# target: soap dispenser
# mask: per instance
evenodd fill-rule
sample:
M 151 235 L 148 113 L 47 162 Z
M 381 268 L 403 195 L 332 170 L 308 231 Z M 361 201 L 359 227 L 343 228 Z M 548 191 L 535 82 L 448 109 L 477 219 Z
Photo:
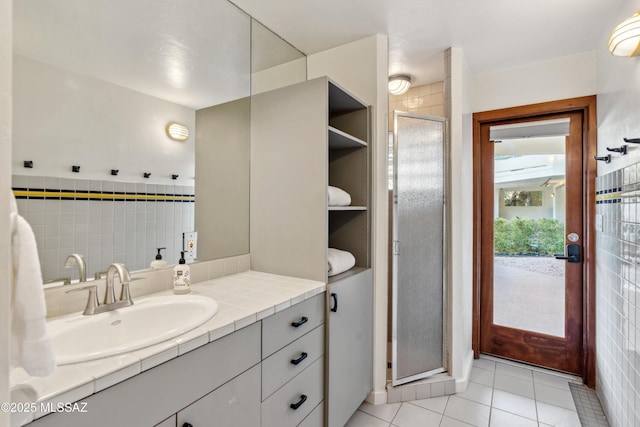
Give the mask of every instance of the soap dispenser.
M 174 267 L 173 278 L 174 294 L 186 294 L 190 292 L 190 267 L 186 263 L 184 257 L 184 252 L 181 252 L 181 256 L 179 260 L 179 264 Z
M 165 267 L 166 265 L 166 261 L 162 259 L 161 250 L 167 248 L 163 247 L 161 248 L 157 248 L 157 254 L 154 261 L 151 262 L 150 266 L 151 270 L 157 270 Z

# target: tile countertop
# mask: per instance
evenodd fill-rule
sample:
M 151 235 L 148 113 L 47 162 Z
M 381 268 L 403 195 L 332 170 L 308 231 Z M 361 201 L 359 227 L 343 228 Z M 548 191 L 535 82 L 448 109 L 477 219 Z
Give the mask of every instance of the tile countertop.
M 12 370 L 10 378 L 12 402 L 36 402 L 35 412 L 26 411 L 12 414 L 11 425 L 18 426 L 26 424 L 49 413 L 46 409 L 61 403 L 75 402 L 140 373 L 247 326 L 325 291 L 326 283 L 253 271 L 240 273 L 194 284 L 191 288 L 191 294 L 211 297 L 220 304 L 217 314 L 199 327 L 173 339 L 125 354 L 57 367 L 53 374 L 47 377 L 31 377 L 21 368 Z M 165 295 L 173 295 L 173 291 L 163 291 L 136 299 Z

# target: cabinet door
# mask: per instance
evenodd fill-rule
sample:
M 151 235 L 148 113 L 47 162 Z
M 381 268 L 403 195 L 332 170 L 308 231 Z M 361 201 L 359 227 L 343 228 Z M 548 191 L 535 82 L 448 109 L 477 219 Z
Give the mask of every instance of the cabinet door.
M 261 373 L 260 365 L 256 366 L 190 405 L 177 414 L 178 426 L 183 426 L 186 422 L 194 427 L 202 427 L 215 425 L 244 427 L 260 425 L 260 389 Z
M 373 304 L 372 270 L 368 269 L 360 273 L 330 284 L 327 293 L 328 300 L 327 331 L 327 377 L 328 381 L 325 398 L 327 423 L 329 427 L 340 427 L 345 424 L 372 389 L 372 340 Z

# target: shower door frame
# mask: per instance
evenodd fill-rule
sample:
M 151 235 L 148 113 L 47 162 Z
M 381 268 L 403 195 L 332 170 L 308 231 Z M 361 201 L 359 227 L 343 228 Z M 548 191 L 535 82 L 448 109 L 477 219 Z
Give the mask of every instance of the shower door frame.
M 596 163 L 593 159 L 597 148 L 597 128 L 596 95 L 481 112 L 473 114 L 473 312 L 472 347 L 475 359 L 479 357 L 480 351 L 481 319 L 480 309 L 481 297 L 482 242 L 480 236 L 482 216 L 482 199 L 481 174 L 482 170 L 480 129 L 482 124 L 511 120 L 516 121 L 556 113 L 582 112 L 583 116 L 583 163 L 582 167 L 583 187 L 583 247 L 584 251 L 583 274 L 583 300 L 582 309 L 583 331 L 581 362 L 582 379 L 584 383 L 591 387 L 595 387 L 596 377 L 595 357 L 596 333 L 595 317 L 596 315 L 595 274 L 595 191 Z
M 392 228 L 393 234 L 391 255 L 392 259 L 392 352 L 391 377 L 392 385 L 396 386 L 447 371 L 448 367 L 447 333 L 448 329 L 447 321 L 448 263 L 448 251 L 449 233 L 447 228 L 449 207 L 448 208 L 449 176 L 449 151 L 447 121 L 444 117 L 417 114 L 398 111 L 394 110 L 393 151 L 393 219 Z M 398 235 L 397 172 L 398 164 L 398 116 L 441 122 L 443 131 L 442 139 L 443 185 L 442 226 L 442 320 L 442 366 L 406 377 L 398 378 L 397 346 L 398 342 L 397 332 L 398 290 L 398 256 L 396 249 L 396 243 Z

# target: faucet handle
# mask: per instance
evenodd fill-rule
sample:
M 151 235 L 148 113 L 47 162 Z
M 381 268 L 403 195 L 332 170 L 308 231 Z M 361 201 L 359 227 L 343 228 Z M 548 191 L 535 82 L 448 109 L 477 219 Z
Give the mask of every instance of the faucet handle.
M 95 313 L 96 309 L 100 306 L 97 295 L 97 285 L 87 285 L 67 291 L 65 293 L 73 293 L 81 291 L 88 290 L 89 292 L 88 299 L 84 310 L 82 315 L 90 315 Z
M 130 292 L 129 282 L 123 282 L 121 285 L 120 301 L 127 301 L 130 305 L 134 304 L 131 297 Z

